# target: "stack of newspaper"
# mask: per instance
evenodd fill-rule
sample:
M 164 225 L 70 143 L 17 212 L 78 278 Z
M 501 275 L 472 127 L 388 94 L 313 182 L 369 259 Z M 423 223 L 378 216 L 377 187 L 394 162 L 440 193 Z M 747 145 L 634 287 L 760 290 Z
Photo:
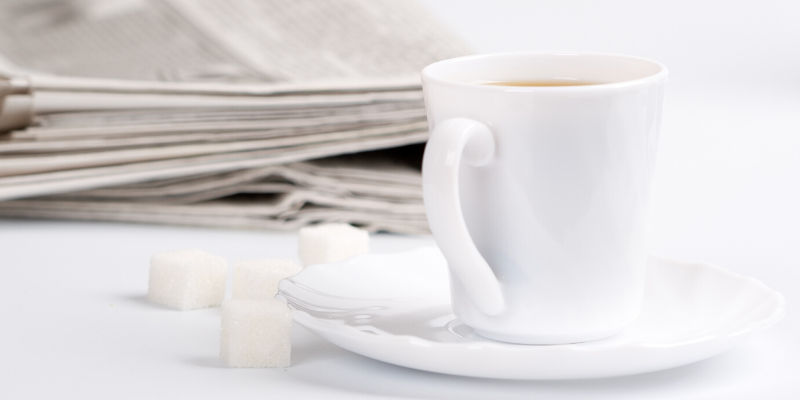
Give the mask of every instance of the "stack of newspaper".
M 418 73 L 428 63 L 469 53 L 465 46 L 425 12 L 420 5 L 404 0 L 87 0 L 0 0 L 0 119 L 0 176 L 0 216 L 105 220 L 227 227 L 290 229 L 317 222 L 348 222 L 374 230 L 426 232 L 427 224 L 421 198 L 419 159 L 428 131 Z

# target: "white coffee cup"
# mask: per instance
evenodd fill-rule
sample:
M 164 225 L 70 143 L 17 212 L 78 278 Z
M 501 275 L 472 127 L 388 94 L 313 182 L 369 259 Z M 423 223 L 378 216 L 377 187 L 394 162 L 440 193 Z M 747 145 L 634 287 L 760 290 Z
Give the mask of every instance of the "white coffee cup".
M 631 56 L 591 53 L 528 52 L 469 56 L 435 63 L 421 71 L 431 136 L 423 160 L 424 199 L 430 227 L 450 269 L 453 308 L 456 316 L 482 336 L 500 341 L 529 344 L 575 343 L 603 338 L 617 333 L 637 318 L 643 294 L 647 254 L 646 225 L 667 70 L 661 63 Z M 538 87 L 484 85 L 479 82 L 560 80 L 598 82 L 593 85 Z

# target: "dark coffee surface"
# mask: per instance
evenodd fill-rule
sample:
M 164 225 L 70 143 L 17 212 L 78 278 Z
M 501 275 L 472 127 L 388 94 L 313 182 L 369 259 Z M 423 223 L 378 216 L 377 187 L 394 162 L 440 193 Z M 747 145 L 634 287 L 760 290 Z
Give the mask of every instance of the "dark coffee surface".
M 603 82 L 596 82 L 576 80 L 560 80 L 555 79 L 551 80 L 520 81 L 508 81 L 486 82 L 481 84 L 485 85 L 502 86 L 532 87 L 543 87 L 566 86 L 583 86 L 600 84 Z

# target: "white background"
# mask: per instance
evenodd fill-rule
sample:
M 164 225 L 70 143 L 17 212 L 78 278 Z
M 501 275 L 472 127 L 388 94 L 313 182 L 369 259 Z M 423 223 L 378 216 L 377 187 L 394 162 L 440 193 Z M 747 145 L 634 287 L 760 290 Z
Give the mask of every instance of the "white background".
M 422 3 L 480 52 L 531 50 L 565 50 L 613 52 L 648 57 L 666 64 L 670 69 L 655 188 L 652 225 L 652 251 L 674 258 L 715 263 L 740 274 L 757 277 L 786 296 L 788 312 L 784 320 L 754 340 L 725 354 L 689 366 L 631 377 L 566 382 L 519 382 L 462 378 L 426 373 L 379 363 L 334 347 L 299 328 L 293 332 L 293 366 L 285 370 L 242 370 L 225 368 L 218 359 L 219 309 L 182 313 L 153 306 L 145 300 L 148 256 L 158 250 L 196 246 L 232 259 L 254 257 L 296 257 L 295 235 L 113 224 L 0 220 L 0 245 L 2 269 L 0 315 L 0 398 L 167 398 L 379 398 L 476 399 L 482 398 L 615 399 L 800 399 L 800 299 L 800 15 L 800 1 L 510 1 L 427 0 Z M 374 252 L 396 251 L 430 243 L 432 239 L 381 235 L 373 238 Z

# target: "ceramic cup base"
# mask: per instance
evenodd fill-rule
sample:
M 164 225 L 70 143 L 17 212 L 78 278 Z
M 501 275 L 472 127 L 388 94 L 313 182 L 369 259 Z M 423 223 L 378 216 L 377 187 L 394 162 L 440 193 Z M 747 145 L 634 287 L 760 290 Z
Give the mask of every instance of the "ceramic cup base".
M 512 335 L 474 330 L 476 334 L 484 338 L 496 341 L 515 344 L 536 345 L 552 345 L 582 343 L 603 339 L 616 335 L 621 332 L 625 327 L 587 333 L 564 335 Z

